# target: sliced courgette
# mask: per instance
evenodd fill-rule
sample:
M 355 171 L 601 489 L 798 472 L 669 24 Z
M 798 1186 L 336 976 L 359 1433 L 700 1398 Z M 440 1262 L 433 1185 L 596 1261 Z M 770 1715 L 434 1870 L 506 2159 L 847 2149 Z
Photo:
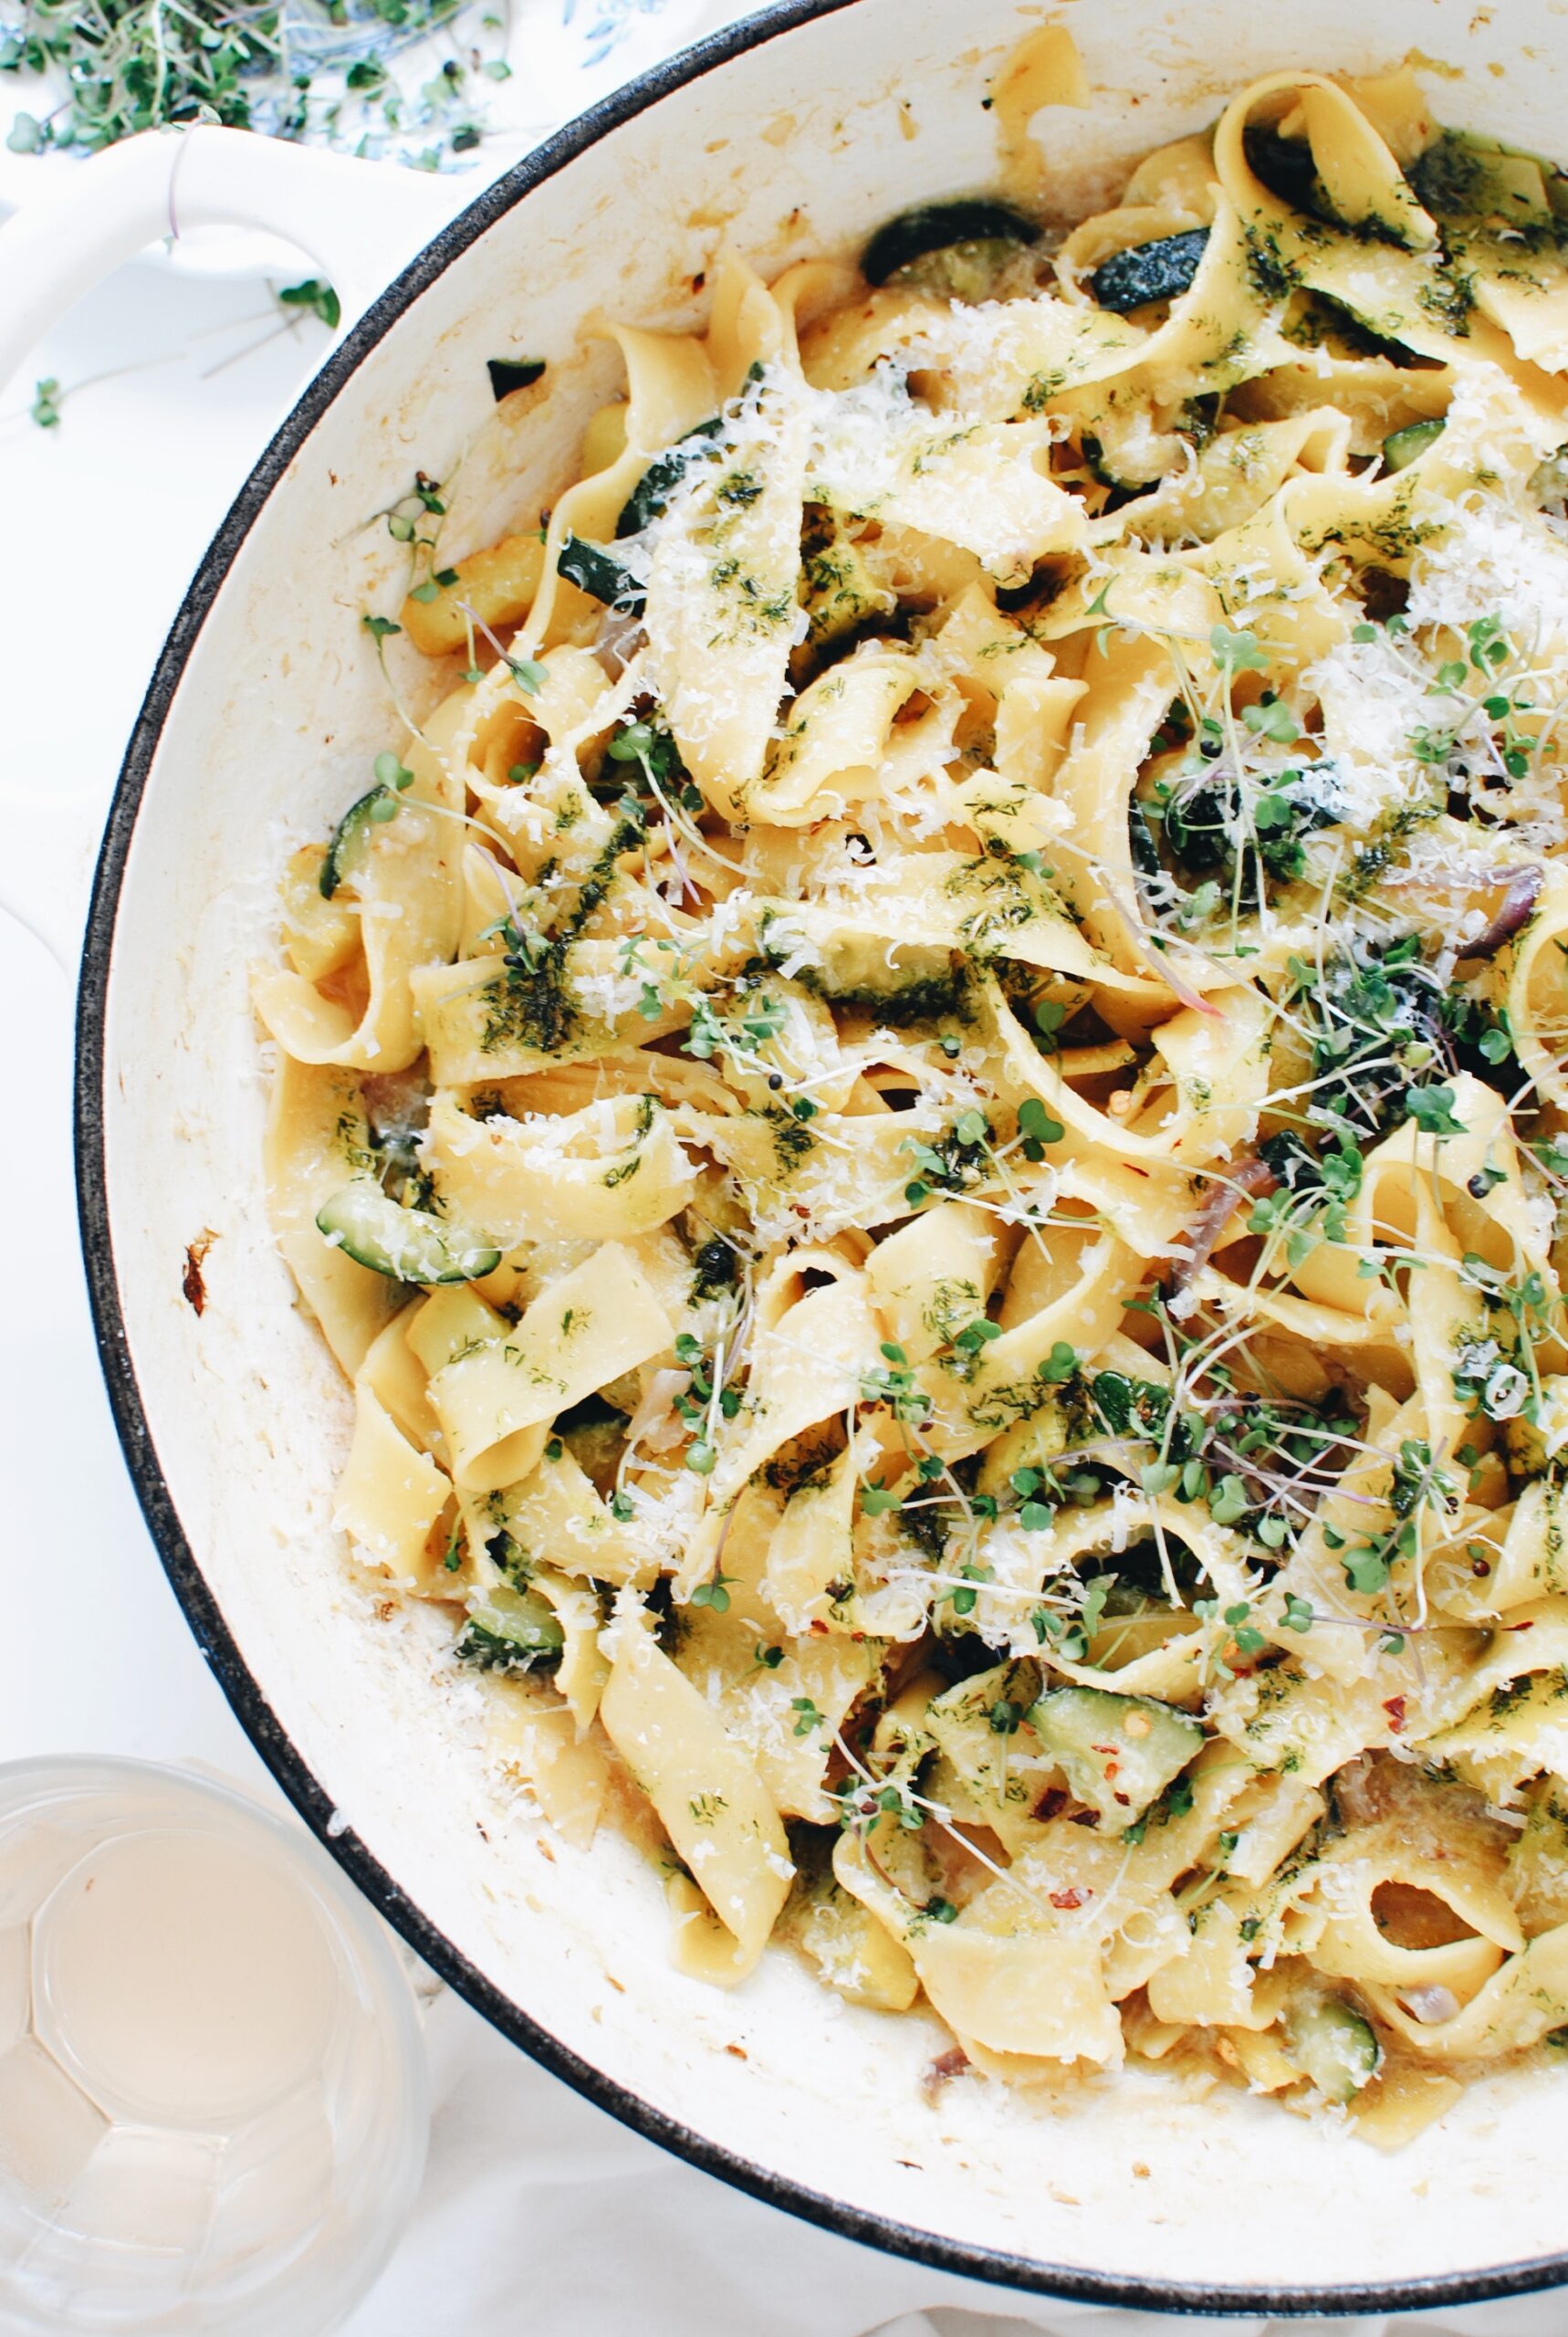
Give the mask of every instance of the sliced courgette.
M 1088 279 L 1091 291 L 1099 306 L 1123 314 L 1160 299 L 1174 299 L 1191 288 L 1208 239 L 1208 228 L 1198 228 L 1129 248 L 1111 256 Z
M 1346 2104 L 1376 2075 L 1383 2055 L 1371 2024 L 1343 1996 L 1326 1995 L 1301 1999 L 1289 2009 L 1281 2022 L 1287 2056 L 1322 2096 L 1334 2103 Z
M 594 1393 L 557 1417 L 552 1435 L 568 1450 L 604 1499 L 609 1499 L 615 1487 L 618 1468 L 625 1451 L 629 1415 L 601 1396 Z
M 710 443 L 722 431 L 722 417 L 715 416 L 699 424 L 668 448 L 653 458 L 620 512 L 615 531 L 617 540 L 638 533 L 665 510 L 671 497 L 695 462 L 717 458 L 720 450 Z
M 1071 1685 L 1041 1695 L 1030 1715 L 1043 1748 L 1055 1758 L 1074 1797 L 1096 1810 L 1106 1827 L 1119 1832 L 1136 1820 L 1194 1757 L 1204 1741 L 1199 1724 L 1157 1700 Z
M 524 1669 L 538 1667 L 559 1658 L 564 1644 L 563 1628 L 553 1609 L 538 1592 L 497 1585 L 476 1598 L 456 1644 L 457 1658 L 483 1669 Z
M 1504 1421 L 1503 1439 L 1509 1472 L 1517 1479 L 1524 1480 L 1561 1474 L 1568 1451 L 1568 1375 L 1542 1375 L 1540 1397 L 1531 1408 L 1535 1416 L 1531 1421 L 1517 1414 Z
M 897 273 L 898 286 L 943 302 L 972 305 L 1030 295 L 1037 288 L 1037 270 L 1027 246 L 994 237 L 951 244 L 926 255 Z
M 1385 472 L 1392 473 L 1404 469 L 1426 451 L 1442 433 L 1445 425 L 1442 418 L 1431 418 L 1412 423 L 1392 433 L 1383 443 L 1383 460 Z
M 1041 231 L 1036 223 L 1006 204 L 984 198 L 960 198 L 946 202 L 916 206 L 883 225 L 872 236 L 861 257 L 862 274 L 875 287 L 929 253 L 956 245 L 995 241 L 1018 246 L 1036 243 Z
M 809 643 L 815 646 L 841 639 L 871 618 L 888 615 L 896 605 L 894 596 L 874 577 L 857 541 L 837 532 L 824 543 L 804 554 L 802 567 Z
M 494 398 L 497 403 L 516 391 L 531 385 L 541 377 L 546 370 L 546 360 L 528 359 L 518 361 L 492 359 L 486 362 Z
M 368 1179 L 357 1179 L 332 1195 L 318 1211 L 316 1221 L 320 1233 L 363 1266 L 399 1282 L 419 1285 L 466 1282 L 493 1272 L 501 1261 L 500 1250 L 427 1212 L 402 1206 Z
M 1538 465 L 1529 482 L 1528 492 L 1535 502 L 1561 513 L 1568 508 L 1568 445 L 1557 449 Z
M 1333 225 L 1333 213 L 1327 209 L 1310 142 L 1302 139 L 1282 137 L 1276 127 L 1264 123 L 1251 123 L 1245 130 L 1243 139 L 1245 159 L 1253 174 L 1281 204 Z
M 1479 133 L 1447 129 L 1427 147 L 1407 173 L 1410 185 L 1424 207 L 1437 218 L 1481 222 L 1528 232 L 1549 225 L 1562 202 L 1562 173 L 1542 158 Z
M 330 900 L 344 879 L 351 875 L 359 864 L 374 826 L 389 820 L 395 812 L 397 799 L 388 788 L 379 785 L 353 803 L 336 827 L 322 860 L 318 886 L 322 897 Z
M 573 535 L 567 538 L 557 561 L 559 574 L 604 604 L 632 615 L 641 615 L 645 606 L 645 590 L 633 575 L 601 548 Z

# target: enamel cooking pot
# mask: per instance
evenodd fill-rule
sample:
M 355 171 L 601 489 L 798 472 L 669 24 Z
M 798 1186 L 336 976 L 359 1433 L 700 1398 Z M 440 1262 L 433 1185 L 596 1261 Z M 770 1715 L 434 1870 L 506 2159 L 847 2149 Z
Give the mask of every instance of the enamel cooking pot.
M 88 168 L 120 173 L 115 233 L 127 252 L 177 217 L 246 219 L 303 243 L 364 310 L 265 453 L 204 561 L 157 668 L 123 768 L 99 865 L 81 971 L 78 1135 L 83 1236 L 102 1357 L 129 1463 L 169 1573 L 208 1661 L 279 1783 L 361 1887 L 432 1965 L 518 2045 L 632 2126 L 750 2193 L 854 2237 L 979 2279 L 1119 2303 L 1212 2312 L 1370 2312 L 1522 2290 L 1568 2279 L 1568 2084 L 1536 2072 L 1496 2076 L 1395 2159 L 1229 2089 L 1199 2101 L 1138 2074 L 1041 2101 L 978 2083 L 920 2091 L 940 2030 L 843 2007 L 788 1954 L 777 1954 L 733 1997 L 685 1980 L 666 1962 L 667 1915 L 656 1875 L 608 1829 L 587 1854 L 551 1842 L 492 1782 L 475 1690 L 438 1656 L 446 1634 L 352 1583 L 329 1515 L 350 1416 L 347 1396 L 269 1242 L 260 1175 L 265 1067 L 247 1000 L 247 963 L 269 943 L 277 875 L 290 836 L 319 833 L 359 791 L 394 720 L 359 612 L 395 606 L 402 551 L 370 519 L 408 490 L 415 467 L 442 478 L 493 414 L 486 358 L 544 355 L 554 388 L 521 429 L 484 431 L 460 470 L 446 543 L 454 555 L 487 540 L 559 487 L 586 414 L 615 388 L 613 352 L 578 332 L 597 316 L 685 327 L 701 313 L 694 288 L 722 225 L 765 271 L 806 249 L 843 247 L 911 202 L 985 186 L 998 168 L 987 79 L 1044 11 L 998 0 L 789 0 L 657 69 L 552 140 L 446 226 L 381 294 L 387 237 L 411 249 L 428 194 L 360 165 L 219 131 L 141 142 Z M 1281 67 L 1384 70 L 1416 52 L 1441 118 L 1549 152 L 1568 143 L 1568 22 L 1559 0 L 1476 11 L 1470 0 L 1212 0 L 1202 9 L 1141 0 L 1064 5 L 1095 93 L 1091 110 L 1041 117 L 1054 202 L 1065 215 L 1093 207 L 1139 153 L 1209 121 L 1236 86 Z M 103 259 L 103 215 L 66 200 L 47 233 L 25 217 L 7 231 L 11 351 Z M 181 1290 L 187 1244 L 210 1233 L 199 1316 Z

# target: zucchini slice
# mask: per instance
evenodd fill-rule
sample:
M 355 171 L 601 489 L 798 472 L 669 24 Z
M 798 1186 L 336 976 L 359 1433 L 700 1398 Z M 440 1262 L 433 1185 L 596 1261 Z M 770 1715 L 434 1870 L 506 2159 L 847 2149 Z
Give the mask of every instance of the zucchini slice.
M 1442 435 L 1445 425 L 1442 418 L 1430 418 L 1410 424 L 1396 431 L 1385 439 L 1382 449 L 1385 470 L 1388 473 L 1399 472 L 1417 459 Z
M 553 1609 L 537 1591 L 497 1585 L 476 1598 L 455 1647 L 458 1659 L 484 1669 L 529 1669 L 558 1659 L 565 1643 L 562 1627 Z
M 1281 204 L 1330 225 L 1337 224 L 1326 204 L 1309 142 L 1305 139 L 1283 138 L 1274 126 L 1254 122 L 1247 127 L 1243 135 L 1244 157 L 1254 176 Z
M 671 446 L 653 458 L 621 510 L 614 531 L 617 540 L 641 532 L 652 520 L 664 513 L 670 498 L 695 462 L 717 458 L 720 450 L 710 443 L 722 431 L 722 417 L 716 415 L 699 424 Z
M 1301 1999 L 1289 2009 L 1281 2023 L 1287 2055 L 1322 2097 L 1334 2103 L 1346 2104 L 1377 2074 L 1383 2053 L 1370 2023 L 1343 1996 L 1326 1995 Z
M 1114 253 L 1088 279 L 1092 295 L 1101 307 L 1124 314 L 1157 300 L 1176 298 L 1191 288 L 1210 233 L 1205 226 Z
M 1562 217 L 1567 191 L 1563 172 L 1543 158 L 1480 133 L 1450 129 L 1441 131 L 1416 161 L 1407 174 L 1411 187 L 1425 208 L 1437 218 L 1483 222 L 1490 225 L 1526 230 L 1549 227 L 1554 217 Z
M 1528 493 L 1538 505 L 1562 512 L 1568 505 L 1568 446 L 1559 448 L 1538 465 L 1528 484 Z
M 1552 1374 L 1541 1377 L 1541 1392 L 1535 1407 L 1536 1418 L 1531 1421 L 1517 1414 L 1503 1422 L 1503 1443 L 1510 1473 L 1521 1479 L 1555 1478 L 1562 1474 L 1568 1451 L 1568 1376 Z
M 1057 1760 L 1073 1797 L 1095 1809 L 1106 1826 L 1119 1833 L 1136 1820 L 1197 1755 L 1204 1740 L 1199 1724 L 1157 1700 L 1076 1685 L 1042 1694 L 1033 1707 L 1030 1718 L 1044 1749 Z
M 320 1233 L 363 1266 L 394 1280 L 418 1285 L 465 1282 L 493 1272 L 501 1261 L 501 1250 L 426 1211 L 410 1209 L 390 1199 L 377 1184 L 362 1178 L 342 1188 L 323 1204 L 315 1219 Z
M 960 198 L 946 202 L 916 206 L 888 221 L 873 234 L 862 254 L 861 269 L 868 283 L 879 287 L 894 275 L 930 253 L 957 244 L 1000 242 L 1024 246 L 1039 240 L 1040 225 L 1007 204 L 986 198 Z
M 859 544 L 842 532 L 837 532 L 802 553 L 803 598 L 809 624 L 808 641 L 813 647 L 841 639 L 869 620 L 892 613 L 895 604 L 893 595 L 875 581 Z
M 394 814 L 398 799 L 389 789 L 379 784 L 350 807 L 336 827 L 323 858 L 318 883 L 322 898 L 331 900 L 344 879 L 351 875 L 361 858 L 372 827 L 390 819 Z M 392 807 L 386 812 L 378 808 L 384 802 Z
M 643 614 L 646 597 L 644 588 L 632 573 L 603 549 L 573 535 L 568 536 L 557 561 L 559 574 L 604 604 L 634 616 Z

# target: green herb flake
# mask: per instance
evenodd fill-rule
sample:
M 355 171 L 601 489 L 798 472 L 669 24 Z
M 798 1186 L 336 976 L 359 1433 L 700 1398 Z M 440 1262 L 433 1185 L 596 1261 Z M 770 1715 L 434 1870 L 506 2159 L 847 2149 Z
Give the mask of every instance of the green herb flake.
M 493 397 L 497 403 L 515 392 L 530 386 L 541 378 L 546 370 L 546 361 L 542 359 L 490 359 L 486 362 Z

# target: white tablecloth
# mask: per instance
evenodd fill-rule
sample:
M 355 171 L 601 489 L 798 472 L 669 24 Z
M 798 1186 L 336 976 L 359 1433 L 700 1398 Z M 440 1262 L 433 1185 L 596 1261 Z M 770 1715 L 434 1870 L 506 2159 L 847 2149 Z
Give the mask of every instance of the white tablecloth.
M 427 2180 L 406 2237 L 378 2288 L 347 2324 L 351 2337 L 979 2337 L 1083 2321 L 1083 2310 L 1005 2296 L 885 2258 L 755 2205 L 634 2137 L 526 2060 L 450 1995 L 440 1996 L 428 2022 L 438 2101 Z M 267 285 L 140 264 L 105 283 L 52 339 L 0 410 L 0 508 L 9 515 L 0 582 L 7 780 L 42 791 L 109 791 L 151 665 L 196 559 L 273 423 L 327 346 L 323 329 L 308 320 L 284 329 Z M 0 1758 L 73 1750 L 200 1759 L 271 1796 L 274 1791 L 197 1653 L 149 1541 L 124 1471 L 99 1380 L 78 1258 L 69 1131 L 71 985 L 36 943 L 0 920 L 0 1017 L 6 1033 L 10 1222 L 0 1376 L 0 1483 L 6 1530 L 0 1554 Z M 536 110 L 567 111 L 699 26 L 741 10 L 687 0 L 563 1 L 538 0 L 525 11 Z M 1568 2307 L 1561 2297 L 1396 2323 L 1412 2337 L 1469 2330 L 1491 2337 L 1563 2337 Z M 63 385 L 63 424 L 47 434 L 26 418 L 33 374 Z M 1129 2337 L 1167 2325 L 1141 2316 L 1094 2314 L 1097 2337 Z

